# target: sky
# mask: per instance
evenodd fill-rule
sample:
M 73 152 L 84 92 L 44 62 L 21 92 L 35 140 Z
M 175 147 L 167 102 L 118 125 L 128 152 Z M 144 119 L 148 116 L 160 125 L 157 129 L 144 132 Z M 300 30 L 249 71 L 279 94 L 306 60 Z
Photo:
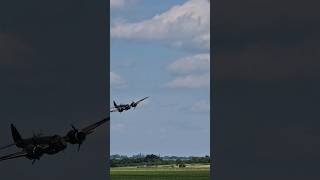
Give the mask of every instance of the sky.
M 134 110 L 121 113 L 111 113 L 111 145 L 111 154 L 131 155 L 140 153 L 147 154 L 190 156 L 201 156 L 210 154 L 210 102 L 209 97 L 210 75 L 210 9 L 208 0 L 165 0 L 160 2 L 155 0 L 111 0 L 111 22 L 110 75 L 111 85 L 110 103 L 114 100 L 118 103 L 127 103 L 148 96 L 150 97 Z
M 105 15 L 107 11 L 106 1 L 80 1 L 68 0 L 46 1 L 31 0 L 27 1 L 20 0 L 14 1 L 6 0 L 0 2 L 0 81 L 1 85 L 0 92 L 0 147 L 12 143 L 10 124 L 14 124 L 24 138 L 32 137 L 33 133 L 38 133 L 42 131 L 43 135 L 64 135 L 71 129 L 70 124 L 74 124 L 77 128 L 81 128 L 98 121 L 107 116 L 109 91 L 107 53 L 108 30 L 105 26 L 109 19 Z M 76 146 L 69 145 L 65 151 L 51 156 L 45 155 L 33 165 L 29 159 L 21 158 L 0 162 L 1 179 L 19 180 L 24 179 L 43 180 L 84 179 L 105 179 L 107 175 L 107 126 L 101 126 L 96 132 L 87 137 L 78 154 Z M 15 147 L 0 151 L 0 156 L 22 150 Z

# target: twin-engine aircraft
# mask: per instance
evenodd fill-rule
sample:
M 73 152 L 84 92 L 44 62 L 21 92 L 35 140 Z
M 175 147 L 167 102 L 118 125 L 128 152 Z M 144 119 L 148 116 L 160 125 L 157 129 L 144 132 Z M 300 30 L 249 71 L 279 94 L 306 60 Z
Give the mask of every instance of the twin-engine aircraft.
M 149 97 L 145 97 L 145 98 L 139 100 L 135 102 L 133 101 L 129 104 L 121 104 L 117 105 L 115 101 L 113 101 L 114 107 L 111 108 L 110 112 L 120 112 L 120 113 L 124 111 L 131 110 L 129 109 L 134 108 L 134 110 L 136 106 L 143 101 Z
M 28 158 L 28 159 L 32 160 L 32 164 L 34 164 L 36 160 L 40 160 L 40 159 L 44 154 L 51 155 L 56 154 L 60 152 L 65 150 L 67 146 L 67 143 L 74 144 L 78 144 L 78 152 L 81 146 L 86 138 L 86 136 L 94 132 L 95 129 L 99 126 L 110 120 L 110 117 L 107 118 L 79 130 L 72 125 L 72 129 L 64 136 L 55 135 L 51 136 L 47 136 L 35 135 L 31 138 L 23 139 L 19 132 L 13 124 L 11 124 L 11 131 L 14 143 L 0 148 L 0 150 L 16 145 L 15 146 L 22 149 L 21 151 L 0 157 L 0 161 L 17 158 L 22 157 Z

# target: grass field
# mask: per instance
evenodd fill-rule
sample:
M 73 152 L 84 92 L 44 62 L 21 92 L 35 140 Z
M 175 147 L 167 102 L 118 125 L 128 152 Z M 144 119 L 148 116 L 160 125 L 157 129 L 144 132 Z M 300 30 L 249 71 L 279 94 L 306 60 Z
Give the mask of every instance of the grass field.
M 139 168 L 135 167 L 127 167 L 111 168 L 111 180 L 209 180 L 210 178 L 210 166 L 208 165 L 201 164 L 197 164 L 195 165 L 188 165 L 184 168 L 172 167 L 172 165 L 168 166 L 148 167 Z

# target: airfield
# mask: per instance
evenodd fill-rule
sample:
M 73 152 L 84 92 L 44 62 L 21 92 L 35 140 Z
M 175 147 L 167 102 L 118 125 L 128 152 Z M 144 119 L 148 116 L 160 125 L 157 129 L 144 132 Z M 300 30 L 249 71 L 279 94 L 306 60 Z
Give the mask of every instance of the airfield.
M 149 167 L 139 167 L 135 166 L 131 167 L 119 167 L 111 168 L 110 173 L 110 179 L 113 180 L 210 180 L 210 164 L 186 164 L 186 167 L 180 168 L 175 165 L 161 165 Z
M 142 157 L 128 157 L 122 158 L 118 155 L 119 157 L 115 158 L 111 158 L 110 179 L 113 180 L 210 180 L 210 160 L 209 156 L 201 157 L 193 157 L 188 160 L 182 160 L 182 163 L 177 164 L 177 160 L 165 160 L 158 156 L 153 154 Z M 135 102 L 124 104 L 118 104 L 113 100 L 114 107 L 110 108 L 110 112 L 121 112 L 130 110 L 131 108 L 135 108 L 139 103 L 148 98 L 148 96 Z

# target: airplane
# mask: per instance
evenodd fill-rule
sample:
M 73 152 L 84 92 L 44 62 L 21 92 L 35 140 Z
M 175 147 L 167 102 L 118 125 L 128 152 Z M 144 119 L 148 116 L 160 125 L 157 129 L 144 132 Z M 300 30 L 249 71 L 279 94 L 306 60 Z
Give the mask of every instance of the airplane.
M 111 108 L 110 112 L 120 112 L 120 113 L 124 111 L 126 111 L 132 108 L 134 108 L 135 109 L 138 104 L 148 98 L 149 97 L 144 97 L 146 98 L 141 99 L 136 102 L 133 101 L 129 104 L 121 104 L 117 105 L 115 101 L 113 101 L 114 107 Z
M 38 136 L 34 135 L 32 138 L 28 138 L 24 139 L 22 137 L 16 128 L 12 123 L 11 126 L 11 132 L 14 143 L 11 144 L 0 148 L 0 150 L 16 145 L 15 146 L 22 149 L 21 151 L 0 157 L 0 161 L 16 158 L 22 157 L 26 157 L 28 159 L 33 160 L 31 164 L 34 164 L 36 160 L 40 160 L 41 157 L 45 154 L 50 154 L 48 155 L 56 154 L 59 152 L 64 150 L 67 146 L 66 142 L 64 141 L 62 137 L 58 135 L 48 136 Z
M 65 150 L 67 146 L 67 143 L 74 144 L 79 144 L 78 151 L 80 150 L 80 147 L 87 135 L 93 133 L 96 128 L 101 125 L 110 120 L 110 116 L 100 121 L 84 128 L 79 131 L 72 125 L 73 129 L 68 132 L 67 135 L 62 137 L 58 135 L 48 136 L 42 136 L 38 135 L 38 136 L 34 135 L 32 138 L 28 138 L 24 139 L 22 137 L 16 128 L 12 123 L 11 126 L 11 131 L 14 143 L 8 145 L 0 148 L 0 150 L 16 145 L 15 146 L 22 149 L 21 151 L 0 157 L 0 161 L 1 161 L 23 157 L 32 160 L 32 165 L 44 155 L 44 154 L 53 155 Z

